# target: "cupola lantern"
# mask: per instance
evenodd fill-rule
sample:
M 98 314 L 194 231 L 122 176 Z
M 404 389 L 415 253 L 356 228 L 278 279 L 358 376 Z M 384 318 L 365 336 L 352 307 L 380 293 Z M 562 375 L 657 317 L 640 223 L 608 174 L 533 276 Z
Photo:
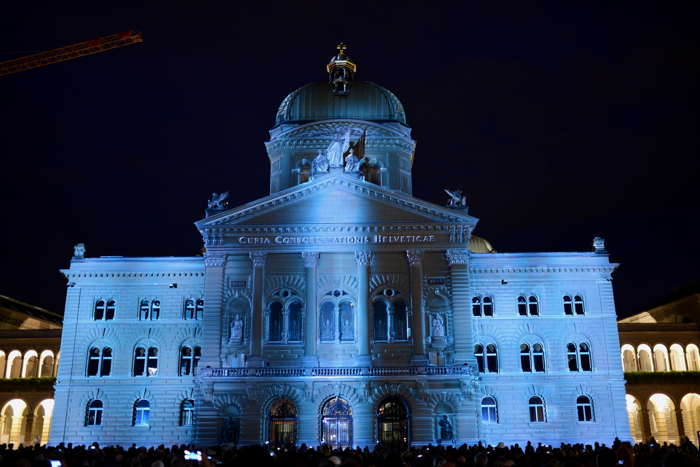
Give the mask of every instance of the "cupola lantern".
M 335 95 L 348 95 L 350 91 L 350 83 L 354 78 L 356 70 L 356 65 L 346 53 L 347 45 L 341 42 L 337 46 L 338 53 L 332 57 L 326 68 L 329 75 L 329 80 L 332 90 Z

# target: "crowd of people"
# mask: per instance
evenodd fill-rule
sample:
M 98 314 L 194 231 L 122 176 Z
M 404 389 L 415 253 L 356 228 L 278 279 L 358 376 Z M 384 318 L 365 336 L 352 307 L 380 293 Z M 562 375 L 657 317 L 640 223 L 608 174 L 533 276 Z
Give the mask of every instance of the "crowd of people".
M 462 467 L 608 467 L 619 466 L 642 467 L 700 467 L 698 449 L 686 439 L 678 445 L 658 444 L 653 439 L 646 443 L 633 445 L 616 439 L 610 446 L 597 443 L 593 445 L 563 444 L 558 447 L 539 445 L 487 446 L 481 445 L 404 447 L 398 446 L 378 446 L 373 449 L 335 449 L 329 446 L 309 447 L 259 445 L 242 447 L 222 446 L 200 450 L 190 446 L 128 447 L 74 446 L 70 444 L 54 446 L 24 446 L 0 445 L 0 466 L 35 467 L 197 467 L 235 466 L 268 467 L 335 467 L 340 466 L 365 467 Z

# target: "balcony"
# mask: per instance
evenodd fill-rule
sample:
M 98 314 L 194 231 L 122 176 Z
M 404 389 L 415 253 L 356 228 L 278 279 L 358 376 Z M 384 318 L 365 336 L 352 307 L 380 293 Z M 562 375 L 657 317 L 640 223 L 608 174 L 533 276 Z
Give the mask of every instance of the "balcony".
M 290 368 L 278 367 L 248 368 L 204 368 L 200 370 L 200 377 L 221 378 L 262 377 L 358 377 L 362 376 L 375 377 L 416 376 L 424 375 L 429 376 L 477 376 L 476 369 L 470 366 L 417 366 L 395 367 L 312 367 L 306 368 L 294 367 Z

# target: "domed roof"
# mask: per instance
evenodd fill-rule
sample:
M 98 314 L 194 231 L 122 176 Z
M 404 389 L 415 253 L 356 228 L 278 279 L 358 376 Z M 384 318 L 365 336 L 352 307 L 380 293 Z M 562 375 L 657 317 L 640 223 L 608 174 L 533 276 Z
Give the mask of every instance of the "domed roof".
M 496 251 L 490 243 L 490 242 L 483 238 L 475 235 L 472 235 L 470 240 L 469 247 L 470 252 L 475 253 L 495 253 Z
M 306 85 L 290 93 L 282 102 L 276 116 L 276 125 L 284 123 L 299 123 L 329 119 L 355 119 L 373 121 L 394 121 L 406 125 L 405 113 L 402 104 L 395 95 L 388 90 L 371 82 L 359 81 L 352 81 L 347 95 L 334 94 L 329 82 L 319 82 Z

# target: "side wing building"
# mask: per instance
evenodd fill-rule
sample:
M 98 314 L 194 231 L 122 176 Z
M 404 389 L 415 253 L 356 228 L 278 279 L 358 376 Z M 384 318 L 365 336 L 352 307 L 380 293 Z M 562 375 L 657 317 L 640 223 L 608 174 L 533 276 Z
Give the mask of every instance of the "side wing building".
M 225 195 L 213 195 L 204 218 L 196 223 L 207 249 L 202 257 L 160 258 L 87 257 L 80 244 L 67 270 L 68 288 L 50 442 L 121 444 L 226 443 L 286 442 L 361 446 L 395 442 L 418 444 L 477 442 L 588 442 L 630 438 L 611 279 L 616 264 L 610 263 L 602 239 L 596 239 L 592 252 L 558 253 L 496 253 L 488 242 L 472 234 L 478 221 L 469 214 L 463 195 L 453 191 L 447 208 L 412 197 L 412 168 L 415 144 L 402 105 L 393 93 L 375 84 L 354 79 L 356 66 L 341 47 L 328 65 L 329 81 L 302 86 L 283 100 L 266 146 L 270 162 L 270 196 L 228 209 Z

